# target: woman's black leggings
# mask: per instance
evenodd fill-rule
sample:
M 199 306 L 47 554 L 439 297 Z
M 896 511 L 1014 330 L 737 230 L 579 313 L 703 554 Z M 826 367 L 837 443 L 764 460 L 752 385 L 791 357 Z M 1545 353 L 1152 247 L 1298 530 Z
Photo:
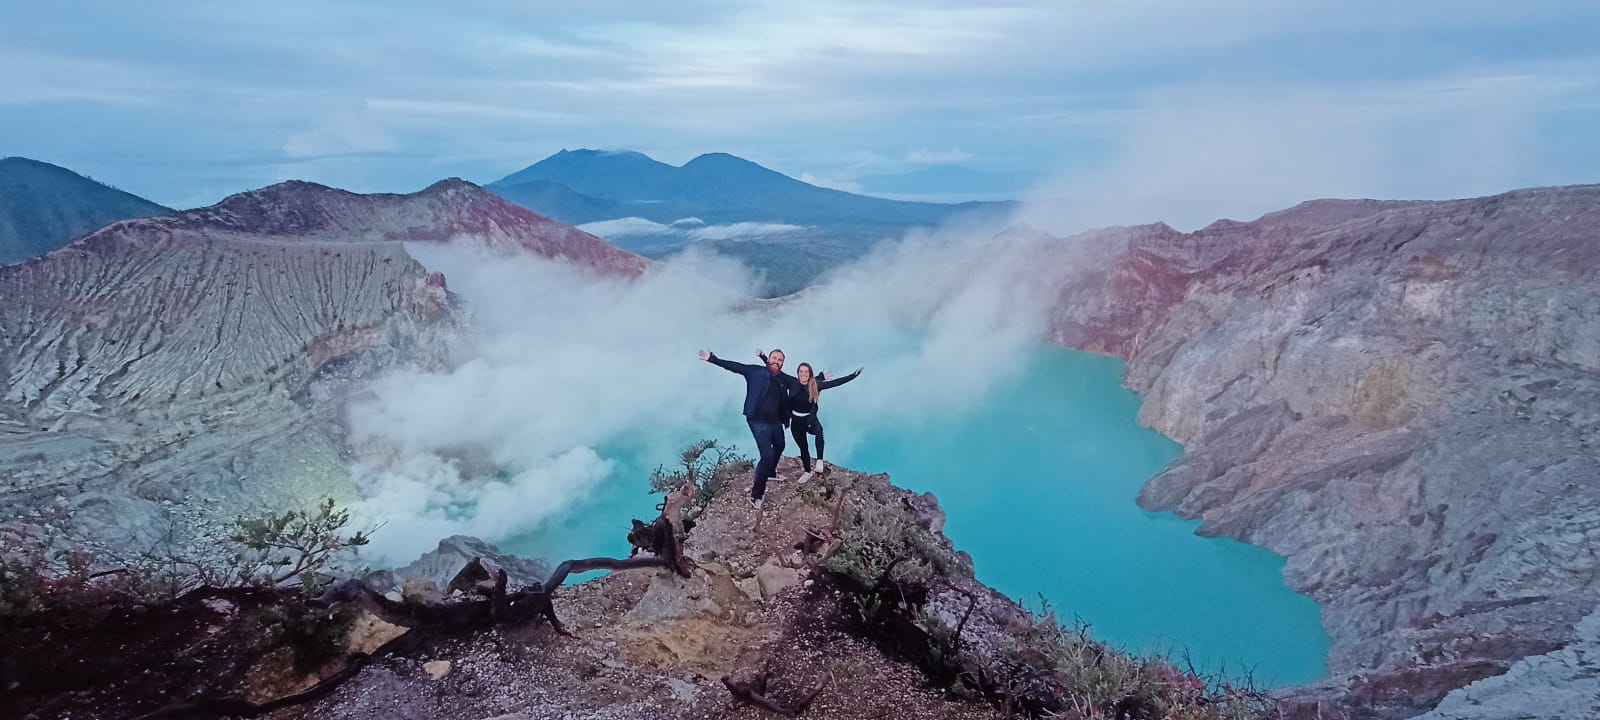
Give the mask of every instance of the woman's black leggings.
M 791 432 L 799 447 L 803 467 L 806 472 L 812 471 L 812 462 L 809 452 L 807 437 L 808 433 L 816 436 L 817 459 L 822 461 L 824 454 L 824 431 L 816 412 L 805 416 L 796 416 L 791 418 Z

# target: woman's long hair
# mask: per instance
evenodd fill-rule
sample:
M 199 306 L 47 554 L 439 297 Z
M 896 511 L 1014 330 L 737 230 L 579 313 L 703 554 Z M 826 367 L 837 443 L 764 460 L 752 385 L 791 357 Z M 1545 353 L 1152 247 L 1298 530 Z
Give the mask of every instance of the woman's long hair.
M 819 397 L 820 389 L 815 371 L 809 363 L 802 362 L 797 366 L 796 371 L 798 373 L 799 368 L 806 368 L 810 373 L 811 377 L 808 383 L 809 397 L 812 404 L 817 403 Z

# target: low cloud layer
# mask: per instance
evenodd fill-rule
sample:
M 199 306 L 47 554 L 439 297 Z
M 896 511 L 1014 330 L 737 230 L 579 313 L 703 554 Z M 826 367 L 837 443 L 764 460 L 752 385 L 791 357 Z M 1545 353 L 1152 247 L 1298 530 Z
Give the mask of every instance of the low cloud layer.
M 682 218 L 670 224 L 660 223 L 636 216 L 607 220 L 580 225 L 580 229 L 602 238 L 609 239 L 644 236 L 678 236 L 690 241 L 709 240 L 748 239 L 779 236 L 806 230 L 805 226 L 780 223 L 760 222 L 743 222 L 719 225 L 707 225 L 699 218 Z
M 828 393 L 828 410 L 860 428 L 959 411 L 1008 374 L 1010 358 L 1042 337 L 1050 293 L 1026 261 L 1032 248 L 975 235 L 924 236 L 878 252 L 835 274 L 831 282 L 784 301 L 751 301 L 754 280 L 739 265 L 694 253 L 685 254 L 638 280 L 606 278 L 558 262 L 529 258 L 506 259 L 463 247 L 407 246 L 426 266 L 445 272 L 453 289 L 468 300 L 483 339 L 475 357 L 448 374 L 396 373 L 380 380 L 350 414 L 354 441 L 364 459 L 353 468 L 364 498 L 358 511 L 386 523 L 373 548 L 380 563 L 406 562 L 449 533 L 468 533 L 496 542 L 535 530 L 616 473 L 618 447 L 666 460 L 682 437 L 719 436 L 752 451 L 738 414 L 743 387 L 738 378 L 695 357 L 701 347 L 742 362 L 754 362 L 754 348 L 784 348 L 791 370 L 802 360 L 841 373 L 866 365 L 863 379 Z M 830 457 L 846 461 L 855 439 L 844 432 L 830 438 Z

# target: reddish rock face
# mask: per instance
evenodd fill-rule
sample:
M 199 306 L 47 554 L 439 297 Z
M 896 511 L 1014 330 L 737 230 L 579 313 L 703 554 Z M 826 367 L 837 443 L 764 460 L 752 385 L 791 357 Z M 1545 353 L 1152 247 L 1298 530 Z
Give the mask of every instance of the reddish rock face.
M 576 228 L 526 210 L 463 180 L 443 180 L 418 193 L 361 195 L 302 181 L 292 181 L 230 196 L 214 206 L 116 226 L 136 235 L 196 233 L 212 237 L 239 235 L 263 238 L 296 238 L 326 242 L 372 242 L 381 241 L 448 242 L 470 238 L 496 249 L 530 252 L 538 256 L 568 260 L 610 272 L 637 276 L 649 262 Z
M 1200 533 L 1240 538 L 1287 556 L 1286 581 L 1319 601 L 1333 642 L 1329 681 L 1304 693 L 1359 717 L 1404 717 L 1430 707 L 1451 690 L 1572 641 L 1574 625 L 1600 605 L 1595 549 L 1600 543 L 1600 310 L 1600 186 L 1530 189 L 1487 198 L 1442 202 L 1317 201 L 1245 223 L 1224 221 L 1190 234 L 1159 225 L 1099 231 L 1061 241 L 1050 262 L 1060 280 L 1052 330 L 1057 343 L 1127 359 L 1126 383 L 1143 396 L 1141 421 L 1186 444 L 1185 456 L 1146 485 L 1140 504 L 1204 520 Z

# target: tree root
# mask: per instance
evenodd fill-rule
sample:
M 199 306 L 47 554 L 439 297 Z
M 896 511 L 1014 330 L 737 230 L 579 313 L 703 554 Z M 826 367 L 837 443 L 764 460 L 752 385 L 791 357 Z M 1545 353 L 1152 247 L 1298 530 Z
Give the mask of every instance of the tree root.
M 694 485 L 686 483 L 676 491 L 667 495 L 661 506 L 661 514 L 651 525 L 633 519 L 633 528 L 627 536 L 632 548 L 630 559 L 637 555 L 641 550 L 649 552 L 665 560 L 667 566 L 683 577 L 689 577 L 694 563 L 682 552 L 682 539 L 692 527 L 693 522 L 684 518 L 685 511 L 694 496 Z
M 138 716 L 133 720 L 165 720 L 173 718 L 258 717 L 289 707 L 321 699 L 358 673 L 372 661 L 416 643 L 417 639 L 410 632 L 387 642 L 369 654 L 355 653 L 343 668 L 305 690 L 261 703 L 228 697 L 205 697 L 169 704 L 149 713 Z
M 786 716 L 798 716 L 806 710 L 820 693 L 833 679 L 831 672 L 820 681 L 818 685 L 792 704 L 784 704 L 770 697 L 767 689 L 770 673 L 763 672 L 750 681 L 736 681 L 730 676 L 721 677 L 721 681 L 735 699 Z
M 413 630 L 377 648 L 372 654 L 353 654 L 342 669 L 303 691 L 261 703 L 230 697 L 203 696 L 163 706 L 135 720 L 155 720 L 175 718 L 258 717 L 280 709 L 318 700 L 332 692 L 377 658 L 421 643 L 427 635 L 457 635 L 495 626 L 515 626 L 543 617 L 562 636 L 572 635 L 559 621 L 553 606 L 554 595 L 570 575 L 604 569 L 613 571 L 664 566 L 686 575 L 688 561 L 681 553 L 681 545 L 671 523 L 662 518 L 656 524 L 665 526 L 664 554 L 623 559 L 603 558 L 574 559 L 561 562 L 542 583 L 511 591 L 505 569 L 495 569 L 492 586 L 488 585 L 489 570 L 475 557 L 457 576 L 465 586 L 469 584 L 487 597 L 439 604 L 392 600 L 359 580 L 348 580 L 331 586 L 319 596 L 305 601 L 307 606 L 319 609 L 354 602 L 388 623 Z M 289 602 L 293 594 L 278 589 L 206 587 L 187 594 L 195 599 L 220 598 L 264 604 Z

